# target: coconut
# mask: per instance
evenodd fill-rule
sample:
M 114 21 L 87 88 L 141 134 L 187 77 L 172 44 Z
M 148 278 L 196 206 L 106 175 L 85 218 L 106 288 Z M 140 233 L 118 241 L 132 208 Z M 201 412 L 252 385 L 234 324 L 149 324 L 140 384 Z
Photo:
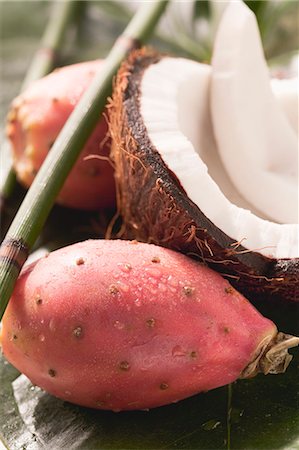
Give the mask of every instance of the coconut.
M 223 16 L 218 32 L 211 66 L 180 58 L 173 58 L 145 49 L 134 52 L 123 65 L 118 75 L 110 108 L 110 131 L 112 139 L 112 157 L 115 161 L 119 211 L 123 215 L 125 236 L 164 245 L 198 258 L 218 270 L 247 295 L 251 292 L 275 295 L 294 300 L 299 298 L 298 197 L 298 160 L 297 141 L 298 117 L 295 105 L 298 94 L 298 85 L 292 80 L 271 80 L 263 54 L 258 29 L 254 15 L 241 1 L 230 2 Z M 251 67 L 256 67 L 252 75 Z
M 265 296 L 274 295 L 293 300 L 299 299 L 298 225 L 294 224 L 279 224 L 266 219 L 261 212 L 236 191 L 224 169 L 217 151 L 211 119 L 209 86 L 211 67 L 181 58 L 171 58 L 146 49 L 133 52 L 122 66 L 117 76 L 112 100 L 110 106 L 110 132 L 112 140 L 112 157 L 115 163 L 118 209 L 123 218 L 122 236 L 128 237 L 165 246 L 182 252 L 198 259 L 220 272 L 245 294 L 260 293 Z
M 272 92 L 268 67 L 264 55 L 257 22 L 253 12 L 240 0 L 229 3 L 224 13 L 215 40 L 212 62 L 211 111 L 218 151 L 226 171 L 237 190 L 250 202 L 256 206 L 272 220 L 283 223 L 293 223 L 298 221 L 298 137 Z M 295 101 L 298 110 L 298 79 L 297 81 Z M 298 116 L 295 112 L 296 121 L 298 123 Z M 287 97 L 286 88 L 283 97 Z
M 298 122 L 298 77 L 280 78 L 275 78 L 275 77 L 271 79 L 271 88 L 276 99 L 284 112 L 287 119 L 289 123 L 295 132 L 298 137 L 299 120 Z

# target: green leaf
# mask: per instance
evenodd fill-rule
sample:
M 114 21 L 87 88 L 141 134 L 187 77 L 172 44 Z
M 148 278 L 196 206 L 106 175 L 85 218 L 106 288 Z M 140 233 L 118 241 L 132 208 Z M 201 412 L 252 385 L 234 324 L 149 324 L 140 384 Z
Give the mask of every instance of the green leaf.
M 254 12 L 257 17 L 259 17 L 259 15 L 263 13 L 263 12 L 267 6 L 268 1 L 266 0 L 261 1 L 259 0 L 247 0 L 245 2 L 250 9 Z
M 194 3 L 194 18 L 201 18 L 199 17 L 209 18 L 211 13 L 210 1 L 208 0 L 196 0 Z

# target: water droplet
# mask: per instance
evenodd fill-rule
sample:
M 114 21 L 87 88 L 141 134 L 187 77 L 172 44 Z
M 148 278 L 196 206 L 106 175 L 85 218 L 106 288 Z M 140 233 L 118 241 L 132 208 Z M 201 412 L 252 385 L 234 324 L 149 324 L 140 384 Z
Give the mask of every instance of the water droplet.
M 158 286 L 158 281 L 155 277 L 151 277 L 151 276 L 147 278 L 147 283 L 152 285 L 154 286 Z
M 55 320 L 52 318 L 49 323 L 49 328 L 52 332 L 56 330 Z
M 179 357 L 184 356 L 186 355 L 186 351 L 180 346 L 179 345 L 175 346 L 172 350 L 172 356 L 175 357 Z
M 44 319 L 41 319 L 40 322 L 42 324 L 44 324 Z
M 216 429 L 220 424 L 221 426 L 221 422 L 214 419 L 211 419 L 203 424 L 202 427 L 204 430 L 209 431 Z
M 65 393 L 65 395 L 70 396 L 71 394 L 71 392 L 67 390 L 63 393 Z
M 164 283 L 160 283 L 159 282 L 158 287 L 159 292 L 166 292 L 167 290 L 167 288 L 165 284 Z
M 132 268 L 131 264 L 127 263 L 118 263 L 119 268 L 120 266 L 121 271 L 125 273 L 129 273 L 132 269 Z
M 145 270 L 148 276 L 150 276 L 156 279 L 161 279 L 162 274 L 160 269 L 157 267 L 147 267 Z
M 134 302 L 135 306 L 140 307 L 141 305 L 142 304 L 140 299 L 138 298 L 134 300 Z
M 167 278 L 167 282 L 168 286 L 174 287 L 177 288 L 179 283 L 178 284 L 178 280 L 172 275 L 169 275 Z
M 122 282 L 118 282 L 119 288 L 120 286 L 121 291 L 125 292 L 129 292 L 130 288 L 130 286 L 129 285 Z
M 115 321 L 113 325 L 114 325 L 114 327 L 120 330 L 124 328 L 124 323 L 123 323 L 119 321 Z
M 155 288 L 157 287 L 150 285 L 152 286 L 148 286 L 149 293 L 153 296 L 156 296 L 158 292 L 158 288 Z
M 45 337 L 42 333 L 41 335 L 38 336 L 40 337 L 38 337 L 41 342 L 44 342 L 45 341 Z
M 29 390 L 31 391 L 35 391 L 36 387 L 37 386 L 31 385 L 33 386 L 30 386 Z

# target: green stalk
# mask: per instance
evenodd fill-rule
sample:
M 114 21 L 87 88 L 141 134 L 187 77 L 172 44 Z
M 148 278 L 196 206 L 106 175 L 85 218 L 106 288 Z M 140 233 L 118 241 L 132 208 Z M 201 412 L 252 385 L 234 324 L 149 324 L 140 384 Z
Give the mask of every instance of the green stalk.
M 83 96 L 66 123 L 45 160 L 25 198 L 14 220 L 0 249 L 0 320 L 3 315 L 14 287 L 18 275 L 29 253 L 43 226 L 55 200 L 67 176 L 75 162 L 81 150 L 95 126 L 112 90 L 112 80 L 120 65 L 130 50 L 142 43 L 148 38 L 166 7 L 168 0 L 160 0 L 153 2 L 143 3 L 123 33 L 116 41 L 99 72 L 95 76 L 93 82 Z
M 21 87 L 22 92 L 33 82 L 49 73 L 56 65 L 59 53 L 68 25 L 76 18 L 80 18 L 84 2 L 80 1 L 66 0 L 55 2 L 52 9 L 50 18 L 42 38 L 41 43 L 33 58 Z M 16 177 L 12 165 L 9 142 L 5 140 L 2 145 L 0 150 L 2 167 L 0 179 L 0 184 L 1 202 L 10 197 L 14 189 L 16 181 Z
M 2 212 L 5 202 L 12 194 L 14 190 L 16 183 L 16 175 L 12 165 L 10 145 L 5 136 L 4 140 L 1 146 L 0 153 L 1 158 L 1 162 L 0 185 L 1 183 L 0 192 L 0 212 Z

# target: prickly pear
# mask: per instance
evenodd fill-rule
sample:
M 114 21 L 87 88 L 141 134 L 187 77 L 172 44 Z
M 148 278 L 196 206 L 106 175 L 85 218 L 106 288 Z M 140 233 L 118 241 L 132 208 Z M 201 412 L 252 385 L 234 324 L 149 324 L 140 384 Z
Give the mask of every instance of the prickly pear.
M 74 403 L 100 409 L 125 410 L 151 408 L 177 401 L 186 397 L 230 383 L 240 377 L 250 377 L 260 371 L 266 373 L 284 371 L 291 357 L 286 348 L 298 344 L 299 339 L 278 333 L 275 325 L 261 314 L 219 274 L 181 254 L 154 245 L 125 241 L 89 240 L 56 251 L 25 268 L 19 278 L 3 320 L 2 341 L 3 352 L 7 359 L 36 384 L 55 396 Z
M 29 187 L 57 136 L 71 113 L 90 83 L 96 71 L 101 65 L 103 61 L 98 60 L 68 66 L 57 70 L 45 77 L 35 82 L 24 92 L 13 101 L 8 117 L 7 134 L 11 144 L 15 171 L 19 180 L 25 187 Z M 113 207 L 115 202 L 115 190 L 112 166 L 108 160 L 110 148 L 110 141 L 106 138 L 107 130 L 107 124 L 104 117 L 99 117 L 99 122 L 86 144 L 64 185 L 57 199 L 58 202 L 66 206 L 90 210 L 102 207 Z M 86 161 L 85 157 L 91 155 L 98 155 Z

